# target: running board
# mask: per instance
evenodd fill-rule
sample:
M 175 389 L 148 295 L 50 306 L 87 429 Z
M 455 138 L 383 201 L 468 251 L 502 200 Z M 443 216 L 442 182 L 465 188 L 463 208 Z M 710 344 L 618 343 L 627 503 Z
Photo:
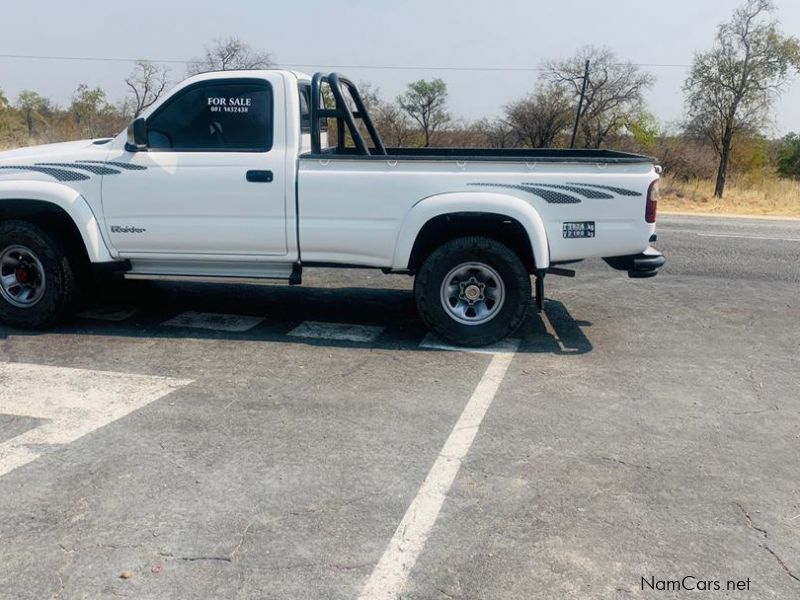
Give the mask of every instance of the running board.
M 153 264 L 143 264 L 139 262 L 132 265 L 132 269 L 124 274 L 125 279 L 228 284 L 268 285 L 279 284 L 300 285 L 302 278 L 302 269 L 299 264 L 289 265 L 276 265 L 271 267 L 264 265 L 239 265 L 233 263 L 222 266 L 201 265 Z

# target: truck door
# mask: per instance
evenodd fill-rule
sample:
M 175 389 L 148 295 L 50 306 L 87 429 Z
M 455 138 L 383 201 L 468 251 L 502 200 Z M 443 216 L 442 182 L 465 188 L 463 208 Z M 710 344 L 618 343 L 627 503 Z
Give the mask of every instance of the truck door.
M 141 151 L 122 150 L 107 159 L 123 170 L 120 176 L 104 177 L 102 196 L 107 233 L 112 244 L 122 257 L 177 255 L 275 257 L 287 255 L 286 125 L 283 107 L 284 83 L 281 76 L 268 74 L 264 77 L 213 78 L 189 84 L 176 92 L 147 118 L 148 149 Z

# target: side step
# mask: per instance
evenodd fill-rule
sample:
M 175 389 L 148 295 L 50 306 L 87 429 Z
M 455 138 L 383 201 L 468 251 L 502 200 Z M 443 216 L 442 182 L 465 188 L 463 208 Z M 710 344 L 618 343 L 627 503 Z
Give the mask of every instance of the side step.
M 131 280 L 145 280 L 229 284 L 266 285 L 281 284 L 298 285 L 302 283 L 302 266 L 296 263 L 289 268 L 281 266 L 274 268 L 266 268 L 261 264 L 258 269 L 238 266 L 234 263 L 229 265 L 224 269 L 216 268 L 207 265 L 204 269 L 192 264 L 190 268 L 180 268 L 175 264 L 171 265 L 163 263 L 159 264 L 146 265 L 134 263 L 131 270 L 125 273 L 123 278 Z

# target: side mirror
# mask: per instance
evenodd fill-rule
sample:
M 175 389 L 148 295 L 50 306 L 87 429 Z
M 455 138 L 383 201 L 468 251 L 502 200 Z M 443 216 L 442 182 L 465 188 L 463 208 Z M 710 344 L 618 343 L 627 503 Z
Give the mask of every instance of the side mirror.
M 137 151 L 146 150 L 148 144 L 146 123 L 144 117 L 138 117 L 131 122 L 127 131 L 127 149 L 130 151 Z

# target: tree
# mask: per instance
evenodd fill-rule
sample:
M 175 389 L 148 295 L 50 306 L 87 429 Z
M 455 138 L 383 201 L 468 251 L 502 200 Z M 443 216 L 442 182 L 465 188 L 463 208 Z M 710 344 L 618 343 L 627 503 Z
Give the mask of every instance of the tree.
M 779 151 L 778 149 L 777 164 L 777 171 L 780 176 L 789 178 L 800 179 L 800 135 L 794 133 L 790 133 L 783 138 Z
M 137 117 L 146 109 L 155 103 L 164 92 L 168 84 L 168 68 L 160 67 L 149 61 L 142 60 L 137 62 L 132 72 L 125 81 L 132 93 L 132 107 L 133 117 Z
M 267 68 L 274 64 L 269 53 L 258 51 L 245 42 L 235 37 L 216 39 L 213 44 L 205 47 L 205 53 L 203 57 L 194 59 L 187 68 L 187 75 L 189 76 L 211 71 L 230 70 L 247 70 Z
M 13 147 L 25 142 L 25 129 L 18 111 L 11 106 L 8 101 L 2 90 L 0 90 L 0 149 L 9 146 Z
M 424 138 L 424 146 L 429 148 L 433 136 L 451 121 L 451 117 L 446 108 L 447 96 L 447 88 L 444 81 L 438 78 L 429 81 L 419 80 L 408 84 L 407 91 L 396 99 L 399 105 L 421 128 Z
M 80 134 L 87 137 L 94 138 L 117 130 L 112 128 L 112 124 L 117 116 L 113 106 L 108 103 L 105 92 L 100 88 L 91 88 L 81 83 L 74 94 L 68 111 L 72 116 Z
M 369 82 L 361 81 L 358 85 L 359 94 L 373 121 L 375 126 L 385 145 L 391 147 L 402 147 L 410 144 L 414 135 L 409 118 L 401 108 L 393 102 L 384 100 L 381 96 L 380 89 Z
M 52 107 L 51 103 L 48 99 L 33 91 L 29 90 L 24 90 L 19 93 L 16 105 L 24 120 L 27 128 L 28 136 L 33 136 L 35 125 L 39 122 L 43 121 L 48 113 L 52 112 Z
M 745 133 L 752 134 L 764 128 L 772 102 L 784 87 L 791 70 L 800 67 L 800 45 L 796 38 L 784 36 L 779 30 L 777 20 L 768 17 L 775 9 L 771 0 L 747 0 L 733 15 L 730 21 L 719 26 L 714 45 L 710 51 L 695 55 L 693 65 L 684 86 L 687 97 L 688 117 L 688 131 L 707 137 L 719 157 L 714 195 L 718 198 L 723 197 L 732 146 L 735 139 Z
M 506 120 L 516 132 L 523 144 L 533 148 L 553 147 L 559 135 L 563 133 L 569 126 L 574 118 L 567 94 L 563 88 L 551 84 L 542 86 L 526 97 L 513 102 L 504 107 Z
M 499 118 L 488 119 L 484 118 L 474 124 L 474 128 L 480 135 L 484 141 L 483 145 L 486 145 L 491 148 L 507 148 L 515 146 L 519 138 L 518 133 L 512 125 L 506 120 Z
M 610 49 L 586 46 L 570 59 L 546 62 L 543 78 L 572 96 L 576 108 L 581 94 L 586 60 L 590 60 L 590 74 L 587 82 L 580 124 L 584 147 L 600 148 L 609 136 L 625 128 L 638 114 L 644 102 L 643 93 L 653 85 L 654 79 L 652 75 L 641 70 L 630 62 L 621 62 Z

